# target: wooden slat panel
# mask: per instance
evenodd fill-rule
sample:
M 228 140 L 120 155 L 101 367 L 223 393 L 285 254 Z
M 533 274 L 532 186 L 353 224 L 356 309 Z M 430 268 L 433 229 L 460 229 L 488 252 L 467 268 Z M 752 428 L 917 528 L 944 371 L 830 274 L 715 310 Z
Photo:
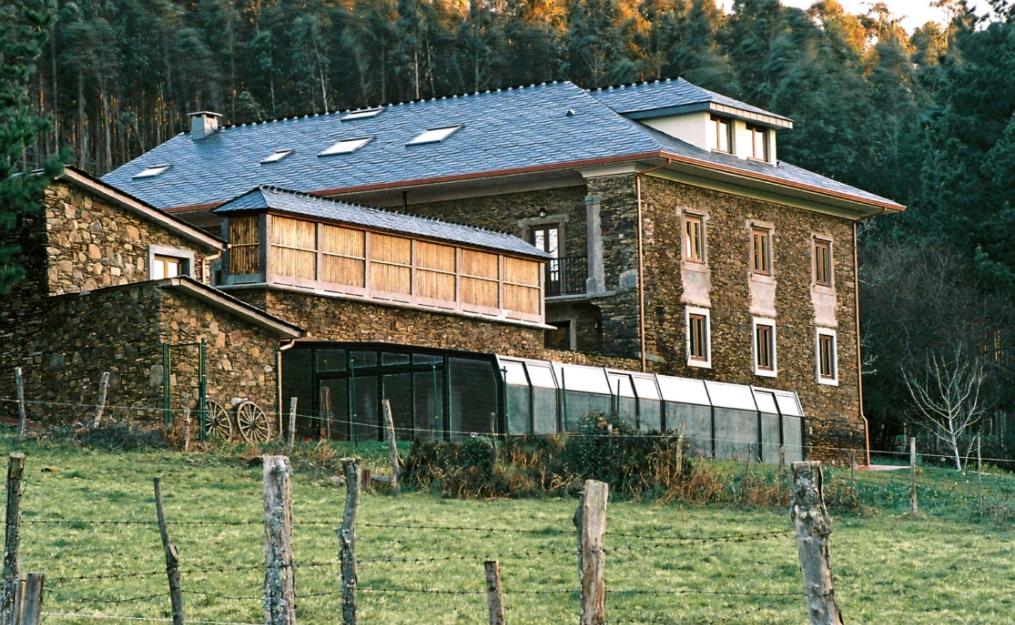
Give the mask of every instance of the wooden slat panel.
M 365 287 L 365 275 L 364 271 L 365 261 L 338 256 L 324 255 L 322 259 L 321 280 L 325 282 L 361 287 Z
M 538 287 L 530 287 L 507 284 L 504 287 L 504 297 L 505 299 L 504 308 L 513 311 L 529 314 L 536 314 L 540 313 L 539 291 Z
M 365 254 L 365 231 L 323 224 L 321 224 L 321 248 L 323 252 L 352 257 L 363 258 Z
M 416 241 L 416 267 L 424 269 L 431 269 L 449 272 L 455 272 L 455 246 L 442 245 L 421 241 Z
M 418 297 L 446 301 L 450 304 L 453 304 L 455 297 L 455 276 L 451 274 L 432 271 L 421 269 L 417 269 L 416 274 L 416 294 Z
M 475 278 L 463 277 L 461 291 L 463 304 L 493 308 L 498 308 L 498 303 L 499 285 L 497 281 L 493 281 Z
M 370 272 L 370 289 L 374 291 L 382 291 L 392 293 L 410 293 L 410 268 L 405 266 L 391 265 L 376 263 L 371 263 Z
M 374 233 L 370 233 L 370 259 L 385 262 L 409 265 L 411 261 L 411 240 L 406 238 L 397 237 Z
M 499 275 L 499 268 L 498 255 L 494 254 L 465 249 L 462 249 L 462 265 L 461 272 L 465 275 L 476 277 L 488 278 L 496 280 Z
M 316 223 L 312 222 L 273 215 L 271 219 L 271 230 L 270 237 L 272 245 L 278 245 L 306 250 L 316 250 Z
M 540 275 L 540 263 L 535 261 L 515 258 L 506 256 L 504 259 L 505 282 L 538 287 Z
M 255 274 L 260 272 L 259 243 L 259 217 L 255 215 L 243 215 L 228 218 L 228 234 L 230 246 L 228 268 L 229 273 L 233 275 Z
M 228 218 L 229 243 L 234 245 L 257 244 L 259 235 L 259 215 L 241 215 Z
M 274 275 L 312 280 L 316 279 L 316 253 L 312 251 L 297 250 L 284 247 L 272 246 L 271 271 Z

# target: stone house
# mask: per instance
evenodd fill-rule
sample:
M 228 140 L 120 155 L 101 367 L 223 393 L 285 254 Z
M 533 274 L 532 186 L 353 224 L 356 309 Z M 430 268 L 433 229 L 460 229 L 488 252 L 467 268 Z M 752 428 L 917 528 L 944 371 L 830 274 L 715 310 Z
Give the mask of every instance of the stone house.
M 778 135 L 792 130 L 792 120 L 677 79 L 590 90 L 563 82 L 224 127 L 215 113 L 195 113 L 192 128 L 102 178 L 104 183 L 226 241 L 228 253 L 209 264 L 207 279 L 223 292 L 309 331 L 294 349 L 286 350 L 281 383 L 319 416 L 324 408 L 343 410 L 351 426 L 355 415 L 377 415 L 377 398 L 388 395 L 385 375 L 401 376 L 409 406 L 395 409 L 416 430 L 435 417 L 443 430 L 468 429 L 454 415 L 452 392 L 436 402 L 438 386 L 451 386 L 456 359 L 486 361 L 498 388 L 489 406 L 502 429 L 527 413 L 526 432 L 539 430 L 539 388 L 554 388 L 556 428 L 568 425 L 565 377 L 573 384 L 604 385 L 614 411 L 629 397 L 638 427 L 651 430 L 687 422 L 694 406 L 708 406 L 707 430 L 714 452 L 721 444 L 722 410 L 740 410 L 745 420 L 724 435 L 762 455 L 788 440 L 785 419 L 807 413 L 805 436 L 810 455 L 827 458 L 865 445 L 859 358 L 856 227 L 861 219 L 904 210 L 904 206 L 777 159 Z M 416 266 L 413 243 L 380 260 L 389 278 L 409 276 L 405 294 L 370 287 L 372 260 L 358 241 L 338 254 L 323 237 L 324 223 L 347 223 L 320 214 L 345 210 L 353 202 L 515 235 L 545 257 L 538 307 L 506 305 L 505 289 L 533 292 L 532 277 L 510 283 L 503 260 L 463 272 L 461 251 L 445 256 L 443 269 Z M 463 303 L 459 293 L 439 302 L 418 289 L 435 288 L 436 275 L 446 276 L 445 288 L 486 278 L 497 305 Z M 325 279 L 324 262 L 341 257 L 348 266 L 365 267 L 353 289 Z M 319 224 L 285 240 L 273 238 L 272 220 L 292 217 Z M 373 399 L 349 398 L 361 365 L 366 368 Z M 243 249 L 260 263 L 252 273 L 238 273 L 233 261 Z M 526 401 L 514 401 L 508 378 L 527 384 Z M 334 380 L 342 380 L 326 401 L 321 393 Z M 680 416 L 670 420 L 667 392 Z M 287 264 L 285 277 L 270 269 Z M 436 239 L 410 231 L 408 238 Z M 295 392 L 304 378 L 314 383 Z

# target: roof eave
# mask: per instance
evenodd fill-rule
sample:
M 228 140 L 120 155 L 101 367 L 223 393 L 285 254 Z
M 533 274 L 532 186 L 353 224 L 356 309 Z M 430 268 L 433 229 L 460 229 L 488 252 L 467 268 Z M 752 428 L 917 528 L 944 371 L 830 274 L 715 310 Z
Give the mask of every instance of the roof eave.
M 707 112 L 730 116 L 739 119 L 778 129 L 792 129 L 795 125 L 791 119 L 782 116 L 771 114 L 764 114 L 708 100 L 703 101 L 674 106 L 630 111 L 623 111 L 619 113 L 630 120 L 645 120 L 676 116 L 700 112 Z
M 301 328 L 242 301 L 215 288 L 188 277 L 177 277 L 162 280 L 157 283 L 160 288 L 177 289 L 207 304 L 226 311 L 245 319 L 258 327 L 271 331 L 283 338 L 296 339 L 305 335 L 305 331 Z

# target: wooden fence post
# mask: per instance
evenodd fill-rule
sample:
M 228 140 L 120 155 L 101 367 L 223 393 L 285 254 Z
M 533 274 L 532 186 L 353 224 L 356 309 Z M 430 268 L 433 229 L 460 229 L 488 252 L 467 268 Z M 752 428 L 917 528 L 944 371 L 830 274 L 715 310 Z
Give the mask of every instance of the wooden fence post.
M 288 453 L 291 458 L 294 450 L 295 439 L 296 420 L 298 397 L 294 396 L 290 398 L 288 442 Z
M 580 625 L 604 625 L 606 621 L 605 616 L 605 563 L 604 540 L 606 529 L 606 512 L 609 488 L 607 483 L 592 480 L 586 480 L 579 505 L 574 516 L 574 522 L 578 530 L 578 557 L 581 599 L 580 608 Z
M 320 400 L 321 412 L 319 426 L 319 440 L 330 440 L 331 434 L 331 428 L 332 412 L 330 387 L 323 385 L 320 389 Z M 349 419 L 353 420 L 350 414 Z
M 978 508 L 978 512 L 980 516 L 984 516 L 984 503 L 982 485 L 982 478 L 983 474 L 982 463 L 982 450 L 981 448 L 982 434 L 977 436 L 977 486 Z
M 910 505 L 910 513 L 916 515 L 919 511 L 917 488 L 917 462 L 916 437 L 910 437 L 910 491 L 909 495 Z
M 264 588 L 264 606 L 266 625 L 295 625 L 295 587 L 293 566 L 292 535 L 292 489 L 291 474 L 288 457 L 282 456 L 267 456 L 263 456 L 265 550 L 266 568 Z
M 20 577 L 19 566 L 21 503 L 23 492 L 23 477 L 25 457 L 23 453 L 15 452 L 10 454 L 6 487 L 7 493 L 5 523 L 5 549 L 3 566 L 2 593 L 0 597 L 0 625 L 14 625 L 17 605 L 15 598 Z
M 43 596 L 44 576 L 42 573 L 32 572 L 28 574 L 23 597 L 24 597 L 23 603 L 19 611 L 20 618 L 19 625 L 40 625 Z
M 18 418 L 19 416 L 17 435 L 19 438 L 24 436 L 26 428 L 26 421 L 27 421 L 25 400 L 24 397 L 24 384 L 21 366 L 14 369 L 15 378 L 17 405 L 18 403 Z
M 504 607 L 499 568 L 499 563 L 495 560 L 489 560 L 484 563 L 486 580 L 489 615 L 489 625 L 505 625 Z
M 343 457 L 341 461 L 346 480 L 346 496 L 342 527 L 337 531 L 340 543 L 340 557 L 342 580 L 342 616 L 344 625 L 357 625 L 356 602 L 357 579 L 355 549 L 356 534 L 355 529 L 362 476 L 357 459 Z
M 161 494 L 161 477 L 154 477 L 153 482 L 157 519 L 165 556 L 172 612 L 173 625 L 184 625 L 184 611 L 179 566 L 179 554 L 176 546 L 170 542 Z
M 108 371 L 101 373 L 98 391 L 98 397 L 95 415 L 92 427 L 97 428 L 99 427 L 103 416 L 106 400 L 108 388 L 108 384 L 110 375 Z
M 391 479 L 391 486 L 396 497 L 400 495 L 400 463 L 397 445 L 396 435 L 390 403 L 389 399 L 384 399 L 382 405 L 388 442 L 391 467 L 392 472 Z
M 795 525 L 808 614 L 811 625 L 842 625 L 841 613 L 835 598 L 832 574 L 830 566 L 828 538 L 831 532 L 831 525 L 823 497 L 821 464 L 817 462 L 793 462 L 793 494 L 791 516 Z
M 189 451 L 191 436 L 191 413 L 189 407 L 183 407 L 183 414 L 182 424 L 183 430 L 183 449 L 185 452 Z

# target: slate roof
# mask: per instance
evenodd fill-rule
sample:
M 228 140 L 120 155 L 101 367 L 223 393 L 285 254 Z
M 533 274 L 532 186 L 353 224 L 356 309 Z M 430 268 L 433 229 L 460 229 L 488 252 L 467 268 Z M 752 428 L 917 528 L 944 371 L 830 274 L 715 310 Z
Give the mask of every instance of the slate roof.
M 548 258 L 547 254 L 517 236 L 476 227 L 327 199 L 269 186 L 261 186 L 245 193 L 212 210 L 217 215 L 270 209 L 274 211 L 440 240 L 529 256 Z
M 591 95 L 617 112 L 634 117 L 645 117 L 649 115 L 632 115 L 656 110 L 661 114 L 673 110 L 711 103 L 715 103 L 749 112 L 776 118 L 789 122 L 789 118 L 777 114 L 695 85 L 682 78 L 678 78 L 608 87 L 592 90 Z
M 160 208 L 217 205 L 258 186 L 269 185 L 301 192 L 333 193 L 446 180 L 653 158 L 664 152 L 692 153 L 699 162 L 734 168 L 751 176 L 762 170 L 769 180 L 816 186 L 817 191 L 827 190 L 901 208 L 894 202 L 780 162 L 777 166 L 756 164 L 699 149 L 622 116 L 606 103 L 622 109 L 655 99 L 672 97 L 691 83 L 679 80 L 589 92 L 567 81 L 389 105 L 378 116 L 342 122 L 343 113 L 322 114 L 227 127 L 198 142 L 183 133 L 104 176 L 102 180 Z M 461 124 L 462 128 L 440 143 L 405 145 L 424 130 Z M 374 138 L 356 152 L 323 157 L 317 155 L 340 139 Z M 172 165 L 164 174 L 142 179 L 133 178 L 141 169 L 163 163 Z M 280 148 L 294 151 L 276 163 L 261 164 L 262 160 Z

